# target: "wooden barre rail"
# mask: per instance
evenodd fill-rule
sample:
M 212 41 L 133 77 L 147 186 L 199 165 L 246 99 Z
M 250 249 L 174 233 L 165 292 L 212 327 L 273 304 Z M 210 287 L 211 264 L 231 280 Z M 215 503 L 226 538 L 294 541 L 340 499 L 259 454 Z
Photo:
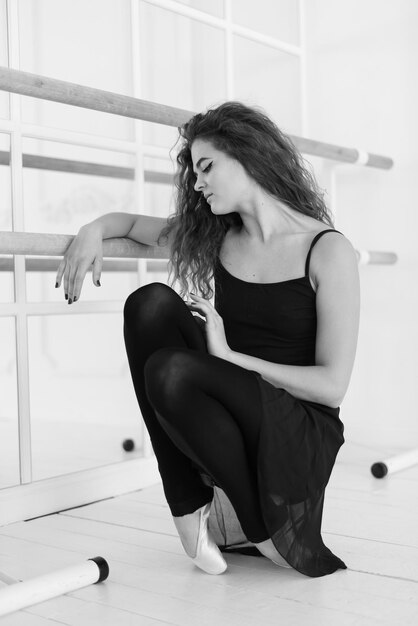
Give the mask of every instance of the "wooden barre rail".
M 75 235 L 31 233 L 0 231 L 0 255 L 63 256 Z M 165 271 L 169 254 L 163 247 L 144 245 L 127 238 L 111 238 L 103 241 L 103 257 L 160 259 L 167 260 L 163 263 L 156 261 L 149 264 L 148 271 Z M 357 256 L 360 264 L 395 264 L 398 258 L 396 253 L 380 251 L 356 251 Z M 26 270 L 31 271 L 56 271 L 59 262 L 53 259 L 26 259 Z M 104 261 L 103 269 L 109 271 L 137 271 L 137 265 L 135 261 L 128 262 L 114 261 L 108 262 Z M 0 271 L 10 271 L 14 270 L 13 259 L 0 259 Z
M 75 173 L 131 180 L 135 180 L 135 168 L 123 167 L 111 165 L 64 159 L 27 154 L 22 154 L 22 166 L 29 168 L 70 173 Z M 168 184 L 173 184 L 174 178 L 172 174 L 149 170 L 145 170 L 144 173 L 145 182 Z M 0 151 L 0 165 L 10 165 L 10 153 L 6 151 Z
M 0 231 L 0 254 L 47 256 L 63 256 L 69 245 L 74 238 L 74 235 L 56 234 L 32 233 Z M 168 252 L 163 247 L 153 246 L 142 244 L 127 238 L 111 238 L 103 240 L 103 257 L 128 258 L 151 258 L 160 259 L 169 258 Z
M 70 105 L 155 123 L 178 127 L 188 121 L 196 113 L 177 108 L 106 91 L 44 76 L 0 66 L 0 90 Z M 300 152 L 329 159 L 384 169 L 390 169 L 393 165 L 393 160 L 387 157 L 349 148 L 339 146 L 292 135 L 288 135 Z
M 34 258 L 26 257 L 25 262 L 25 270 L 31 272 L 56 272 L 60 263 L 61 259 L 53 258 Z M 138 271 L 138 264 L 136 260 L 108 260 L 104 259 L 102 269 L 105 272 L 134 272 Z M 148 272 L 162 273 L 168 270 L 168 259 L 152 259 L 146 261 L 146 267 Z M 9 272 L 14 271 L 14 265 L 13 258 L 0 258 L 0 272 Z

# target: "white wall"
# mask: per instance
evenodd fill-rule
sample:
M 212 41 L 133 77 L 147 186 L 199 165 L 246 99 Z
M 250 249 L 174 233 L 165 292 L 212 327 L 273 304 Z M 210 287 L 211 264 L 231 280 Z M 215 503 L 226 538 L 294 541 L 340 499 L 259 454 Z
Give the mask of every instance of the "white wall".
M 398 264 L 391 266 L 368 265 L 360 268 L 362 298 L 360 335 L 356 362 L 350 387 L 341 409 L 341 417 L 346 425 L 346 436 L 364 443 L 384 442 L 400 449 L 418 446 L 418 425 L 416 399 L 418 364 L 417 346 L 418 270 L 416 191 L 418 164 L 418 86 L 416 61 L 418 57 L 418 2 L 411 0 L 306 0 L 308 128 L 310 137 L 393 157 L 395 165 L 390 171 L 344 165 L 337 170 L 336 228 L 343 231 L 357 249 L 390 250 L 399 254 Z

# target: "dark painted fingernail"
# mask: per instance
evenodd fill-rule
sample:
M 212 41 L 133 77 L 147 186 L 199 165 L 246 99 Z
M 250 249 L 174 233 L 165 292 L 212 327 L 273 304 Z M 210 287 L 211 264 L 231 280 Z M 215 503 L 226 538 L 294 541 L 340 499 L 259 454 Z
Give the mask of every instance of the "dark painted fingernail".
M 68 300 L 68 304 L 71 304 L 72 303 L 72 299 L 71 298 Z
M 68 295 L 66 292 L 65 297 L 66 301 L 68 299 Z
M 55 284 L 55 288 L 57 288 L 59 286 L 57 282 Z
M 77 299 L 77 297 L 74 297 L 73 301 L 74 303 Z
M 100 279 L 99 281 L 98 279 L 96 284 L 99 286 L 101 286 Z

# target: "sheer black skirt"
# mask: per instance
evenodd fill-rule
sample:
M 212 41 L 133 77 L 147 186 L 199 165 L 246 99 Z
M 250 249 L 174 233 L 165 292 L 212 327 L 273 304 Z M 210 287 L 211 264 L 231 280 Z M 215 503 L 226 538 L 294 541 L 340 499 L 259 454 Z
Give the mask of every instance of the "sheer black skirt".
M 275 387 L 254 372 L 259 384 L 263 408 L 263 417 L 260 430 L 257 464 L 257 478 L 260 503 L 264 521 L 275 547 L 291 566 L 307 576 L 316 577 L 332 573 L 338 569 L 346 569 L 346 564 L 326 547 L 321 536 L 321 528 L 325 491 L 339 449 L 344 442 L 344 427 L 339 418 L 339 410 L 316 403 L 299 400 L 283 389 Z M 254 554 L 254 548 L 245 545 L 245 536 L 240 530 L 239 523 L 225 494 L 219 488 L 215 488 L 214 504 L 209 526 L 221 550 L 228 552 L 240 552 L 246 554 Z

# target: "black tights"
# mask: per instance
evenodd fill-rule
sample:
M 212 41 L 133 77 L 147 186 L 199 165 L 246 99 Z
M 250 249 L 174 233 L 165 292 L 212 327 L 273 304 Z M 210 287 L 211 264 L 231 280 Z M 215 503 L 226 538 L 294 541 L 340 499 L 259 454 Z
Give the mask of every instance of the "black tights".
M 193 512 L 213 499 L 213 487 L 205 484 L 195 464 L 211 477 L 224 491 L 232 503 L 244 533 L 249 541 L 260 542 L 269 538 L 262 516 L 258 498 L 256 460 L 262 407 L 257 380 L 252 372 L 208 353 L 206 345 L 205 333 L 182 299 L 173 289 L 162 283 L 152 283 L 136 290 L 127 298 L 124 309 L 124 337 L 134 388 L 156 457 L 166 499 L 173 516 L 180 516 Z

